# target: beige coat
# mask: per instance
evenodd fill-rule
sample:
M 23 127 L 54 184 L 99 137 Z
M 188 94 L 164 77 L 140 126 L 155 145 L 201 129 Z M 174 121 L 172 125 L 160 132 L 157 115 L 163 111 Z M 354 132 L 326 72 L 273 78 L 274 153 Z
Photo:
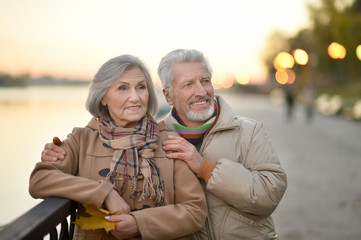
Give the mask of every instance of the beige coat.
M 64 160 L 52 163 L 48 162 L 38 162 L 30 177 L 29 193 L 35 198 L 44 198 L 50 196 L 57 196 L 71 199 L 80 203 L 91 204 L 101 208 L 106 197 L 113 188 L 112 184 L 104 180 L 102 170 L 109 168 L 113 153 L 112 149 L 103 145 L 98 133 L 96 120 L 92 119 L 85 128 L 75 128 L 61 146 L 67 153 Z M 183 237 L 201 229 L 204 223 L 207 213 L 206 200 L 201 186 L 195 176 L 183 161 L 167 159 L 164 151 L 159 147 L 155 154 L 155 160 L 160 170 L 160 174 L 165 186 L 165 206 L 154 208 L 148 208 L 131 212 L 136 219 L 143 239 L 171 239 Z M 111 234 L 106 234 L 105 230 L 87 231 L 77 228 L 73 239 L 114 239 Z M 168 132 L 163 124 L 159 124 L 160 136 L 157 144 L 161 146 Z M 135 205 L 130 199 L 125 199 L 132 209 Z
M 220 107 L 220 115 L 218 121 L 204 140 L 200 149 L 201 155 L 211 161 L 219 161 L 212 173 L 207 185 L 203 182 L 207 199 L 209 215 L 208 219 L 213 233 L 213 238 L 203 236 L 207 233 L 205 229 L 197 235 L 203 235 L 202 239 L 214 239 L 218 240 L 239 239 L 249 240 L 278 239 L 271 215 L 278 205 L 287 187 L 286 175 L 268 136 L 262 124 L 250 119 L 237 116 L 232 109 L 221 97 L 217 97 Z M 169 114 L 164 120 L 168 129 L 175 131 Z

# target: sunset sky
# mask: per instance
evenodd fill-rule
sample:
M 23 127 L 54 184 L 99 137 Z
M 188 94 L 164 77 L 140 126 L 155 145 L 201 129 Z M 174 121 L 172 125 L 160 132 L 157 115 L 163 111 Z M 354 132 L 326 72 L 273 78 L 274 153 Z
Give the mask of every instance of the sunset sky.
M 110 58 L 123 54 L 133 54 L 144 60 L 150 68 L 154 79 L 157 80 L 156 70 L 161 57 L 170 51 L 179 48 L 194 48 L 203 51 L 213 66 L 215 76 L 224 77 L 241 72 L 250 72 L 252 79 L 265 78 L 265 73 L 259 57 L 265 45 L 265 41 L 272 31 L 279 29 L 291 34 L 308 24 L 306 5 L 307 0 L 254 0 L 250 1 L 238 0 L 184 0 L 180 1 L 162 0 L 64 0 L 60 1 L 38 0 L 0 0 L 0 72 L 15 74 L 29 73 L 33 76 L 52 75 L 58 77 L 79 78 L 90 80 L 101 65 Z

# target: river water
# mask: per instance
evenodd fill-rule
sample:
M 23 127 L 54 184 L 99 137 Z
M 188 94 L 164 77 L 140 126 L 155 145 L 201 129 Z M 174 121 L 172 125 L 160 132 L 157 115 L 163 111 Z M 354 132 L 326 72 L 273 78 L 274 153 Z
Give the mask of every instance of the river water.
M 54 135 L 58 135 L 62 140 L 76 126 L 84 126 L 89 120 L 91 116 L 86 110 L 84 105 L 88 90 L 87 86 L 75 87 L 38 87 L 16 88 L 0 88 L 0 154 L 1 158 L 0 163 L 0 188 L 2 192 L 0 200 L 0 226 L 10 222 L 21 215 L 41 201 L 32 198 L 28 192 L 28 186 L 29 176 L 36 162 L 40 161 L 41 152 L 45 143 L 49 142 Z

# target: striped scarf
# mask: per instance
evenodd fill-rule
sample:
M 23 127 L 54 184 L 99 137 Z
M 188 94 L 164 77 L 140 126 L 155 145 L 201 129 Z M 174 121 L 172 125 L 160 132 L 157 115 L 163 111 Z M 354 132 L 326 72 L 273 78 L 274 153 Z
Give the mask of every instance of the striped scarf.
M 147 198 L 152 199 L 160 206 L 163 202 L 163 198 L 164 194 L 163 189 L 163 183 L 160 177 L 159 170 L 154 159 L 154 152 L 158 146 L 156 142 L 159 136 L 159 130 L 157 122 L 150 116 L 146 116 L 140 120 L 140 124 L 134 128 L 123 128 L 118 126 L 113 120 L 102 117 L 98 119 L 98 125 L 100 136 L 103 142 L 115 150 L 110 165 L 110 171 L 106 178 L 106 179 L 118 187 L 121 196 L 123 196 L 129 180 L 131 181 L 131 193 L 130 198 L 135 198 L 137 194 L 137 187 L 139 179 L 143 179 L 143 185 L 140 200 Z M 122 183 L 119 187 L 117 184 L 120 178 Z
M 207 136 L 207 135 L 217 121 L 219 114 L 219 109 L 216 100 L 214 102 L 214 112 L 212 116 L 201 126 L 195 128 L 191 128 L 186 126 L 185 125 L 177 113 L 176 109 L 174 107 L 171 112 L 172 120 L 174 126 L 179 135 L 186 139 L 186 140 L 194 145 L 199 143 L 203 141 L 204 137 Z

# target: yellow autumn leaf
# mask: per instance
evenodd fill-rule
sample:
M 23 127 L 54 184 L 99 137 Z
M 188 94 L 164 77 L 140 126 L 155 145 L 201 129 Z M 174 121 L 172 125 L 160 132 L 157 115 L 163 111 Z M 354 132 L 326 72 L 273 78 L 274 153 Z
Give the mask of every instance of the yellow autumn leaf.
M 92 205 L 82 204 L 84 206 L 85 210 L 90 216 L 91 217 L 80 216 L 74 223 L 79 226 L 83 229 L 86 230 L 90 230 L 101 229 L 103 228 L 108 232 L 115 229 L 115 227 L 116 223 L 107 221 L 104 217 L 107 216 L 115 214 L 101 208 L 98 208 Z

